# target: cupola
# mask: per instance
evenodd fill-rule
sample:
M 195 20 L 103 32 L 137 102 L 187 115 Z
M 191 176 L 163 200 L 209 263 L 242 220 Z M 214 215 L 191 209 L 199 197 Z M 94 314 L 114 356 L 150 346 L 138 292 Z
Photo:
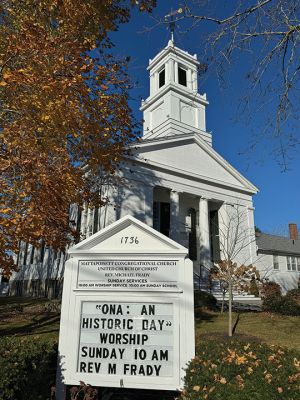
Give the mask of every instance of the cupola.
M 206 99 L 206 94 L 202 95 L 198 94 L 198 84 L 197 73 L 200 64 L 196 55 L 191 55 L 187 52 L 182 50 L 174 45 L 174 41 L 170 40 L 167 46 L 151 60 L 150 58 L 148 68 L 150 76 L 150 95 L 147 99 L 142 101 L 141 110 L 144 114 L 144 139 L 182 134 L 194 132 L 201 134 L 205 140 L 211 144 L 211 135 L 206 132 L 205 112 L 205 108 L 208 103 Z

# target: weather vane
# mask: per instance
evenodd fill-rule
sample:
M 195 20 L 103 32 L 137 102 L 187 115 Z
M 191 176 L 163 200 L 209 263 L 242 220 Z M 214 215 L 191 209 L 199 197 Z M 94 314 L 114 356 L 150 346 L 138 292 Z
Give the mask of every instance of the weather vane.
M 174 42 L 174 37 L 175 25 L 179 18 L 175 19 L 174 20 L 174 16 L 175 16 L 182 13 L 184 9 L 180 8 L 174 11 L 171 9 L 170 13 L 165 16 L 165 20 L 169 25 L 169 29 L 171 33 L 171 41 Z

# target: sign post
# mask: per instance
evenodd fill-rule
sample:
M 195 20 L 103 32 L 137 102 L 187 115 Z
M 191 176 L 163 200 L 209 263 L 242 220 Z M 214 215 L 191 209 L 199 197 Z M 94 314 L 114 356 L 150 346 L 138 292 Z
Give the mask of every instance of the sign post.
M 187 249 L 134 218 L 128 215 L 68 250 L 71 257 L 66 263 L 62 304 L 59 344 L 58 400 L 64 399 L 64 385 L 78 385 L 81 380 L 93 386 L 178 390 L 183 386 L 184 369 L 187 363 L 194 355 L 194 333 L 193 278 L 192 263 L 187 257 Z

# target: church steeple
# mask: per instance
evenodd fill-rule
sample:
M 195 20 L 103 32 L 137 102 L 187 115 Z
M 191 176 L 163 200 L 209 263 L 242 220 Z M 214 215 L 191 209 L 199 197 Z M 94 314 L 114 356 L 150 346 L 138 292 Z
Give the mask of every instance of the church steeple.
M 175 46 L 173 40 L 169 40 L 168 45 L 150 61 L 148 68 L 150 75 L 150 95 L 146 100 L 142 102 L 141 110 L 144 114 L 144 139 L 182 134 L 194 132 L 200 134 L 205 140 L 211 144 L 211 135 L 206 132 L 205 113 L 205 108 L 208 103 L 206 99 L 206 95 L 199 95 L 198 90 L 197 70 L 200 64 L 197 59 L 197 55 L 191 55 Z

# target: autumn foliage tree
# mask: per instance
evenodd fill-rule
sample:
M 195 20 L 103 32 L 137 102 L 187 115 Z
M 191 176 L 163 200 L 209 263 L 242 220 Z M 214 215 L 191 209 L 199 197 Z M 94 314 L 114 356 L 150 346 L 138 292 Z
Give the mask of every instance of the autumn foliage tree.
M 247 208 L 239 205 L 233 205 L 228 207 L 220 216 L 219 225 L 219 239 L 221 255 L 219 261 L 215 263 L 210 272 L 211 278 L 219 281 L 228 294 L 228 336 L 232 336 L 233 332 L 232 315 L 232 303 L 234 291 L 248 291 L 252 279 L 259 279 L 259 273 L 254 265 L 248 261 L 252 258 L 250 257 L 249 250 L 255 241 L 255 232 L 251 230 L 248 225 L 248 217 Z
M 0 149 L 1 153 L 0 204 L 0 266 L 7 274 L 14 266 L 12 254 L 17 251 L 20 239 L 39 247 L 41 239 L 49 246 L 62 249 L 76 233 L 68 225 L 68 206 L 72 203 L 101 205 L 103 201 L 91 183 L 96 181 L 100 169 L 105 176 L 112 176 L 124 156 L 127 143 L 135 138 L 133 116 L 128 104 L 129 79 L 126 73 L 126 61 L 116 60 L 110 53 L 112 44 L 108 37 L 109 32 L 117 29 L 120 23 L 128 22 L 132 6 L 138 5 L 140 9 L 150 11 L 155 0 L 134 1 L 110 0 L 3 0 L 0 5 Z

